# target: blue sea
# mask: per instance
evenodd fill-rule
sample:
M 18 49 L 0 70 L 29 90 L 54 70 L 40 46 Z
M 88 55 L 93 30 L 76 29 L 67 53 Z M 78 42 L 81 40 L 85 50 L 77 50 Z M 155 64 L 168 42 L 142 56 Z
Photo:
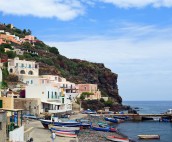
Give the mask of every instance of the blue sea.
M 130 138 L 136 141 L 141 142 L 163 142 L 172 142 L 172 123 L 168 122 L 157 122 L 145 121 L 143 122 L 128 122 L 122 123 L 117 126 L 120 132 L 121 132 L 126 135 Z M 138 113 L 143 114 L 160 114 L 166 112 L 168 108 L 169 109 L 172 108 L 172 101 L 127 101 L 122 104 L 129 105 L 134 108 L 138 107 L 139 109 Z M 160 136 L 160 140 L 139 140 L 137 136 L 140 134 L 159 134 Z

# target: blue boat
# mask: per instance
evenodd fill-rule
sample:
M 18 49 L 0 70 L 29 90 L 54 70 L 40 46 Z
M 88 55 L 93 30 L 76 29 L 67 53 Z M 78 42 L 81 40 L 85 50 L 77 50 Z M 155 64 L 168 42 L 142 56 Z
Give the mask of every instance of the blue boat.
M 130 117 L 126 116 L 115 116 L 112 118 L 119 119 L 126 120 Z
M 56 126 L 60 126 L 71 127 L 80 127 L 82 124 L 79 122 L 74 121 L 72 122 L 69 121 L 65 122 L 53 122 L 50 120 L 46 120 L 40 119 L 41 122 L 44 127 L 44 128 L 48 129 L 48 125 L 52 124 L 52 125 Z
M 106 118 L 103 118 L 107 121 L 115 123 L 118 123 L 119 121 L 119 119 L 113 118 L 104 117 Z
M 94 130 L 99 131 L 112 132 L 116 132 L 118 130 L 116 128 L 106 127 L 101 127 L 95 126 L 91 126 L 91 129 Z
M 170 122 L 170 119 L 168 118 L 162 118 L 158 121 L 163 122 Z

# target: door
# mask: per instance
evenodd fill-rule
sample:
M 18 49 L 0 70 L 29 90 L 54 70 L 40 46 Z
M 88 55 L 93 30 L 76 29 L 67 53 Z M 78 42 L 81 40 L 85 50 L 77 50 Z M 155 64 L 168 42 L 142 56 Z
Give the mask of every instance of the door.
M 64 105 L 64 98 L 62 98 L 62 102 Z
M 4 101 L 0 100 L 0 108 L 3 108 L 3 102 Z

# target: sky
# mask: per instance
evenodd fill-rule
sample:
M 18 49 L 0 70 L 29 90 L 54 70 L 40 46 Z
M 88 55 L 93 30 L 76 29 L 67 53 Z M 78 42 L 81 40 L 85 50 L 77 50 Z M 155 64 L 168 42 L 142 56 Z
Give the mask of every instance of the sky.
M 172 0 L 91 0 L 7 0 L 0 0 L 0 22 L 8 24 L 8 23 L 12 23 L 15 27 L 23 29 L 31 29 L 33 35 L 42 40 L 49 45 L 56 46 L 62 55 L 71 58 L 77 58 L 93 62 L 104 63 L 106 67 L 111 69 L 113 72 L 118 74 L 118 80 L 119 94 L 123 99 L 124 101 L 135 100 L 146 101 L 157 100 L 172 100 Z

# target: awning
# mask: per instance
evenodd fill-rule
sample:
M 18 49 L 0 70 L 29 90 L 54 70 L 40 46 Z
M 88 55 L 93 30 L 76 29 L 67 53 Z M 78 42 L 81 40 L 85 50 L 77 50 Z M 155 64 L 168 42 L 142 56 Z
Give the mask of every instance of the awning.
M 64 105 L 62 103 L 52 102 L 42 101 L 42 103 L 50 104 L 55 105 Z

